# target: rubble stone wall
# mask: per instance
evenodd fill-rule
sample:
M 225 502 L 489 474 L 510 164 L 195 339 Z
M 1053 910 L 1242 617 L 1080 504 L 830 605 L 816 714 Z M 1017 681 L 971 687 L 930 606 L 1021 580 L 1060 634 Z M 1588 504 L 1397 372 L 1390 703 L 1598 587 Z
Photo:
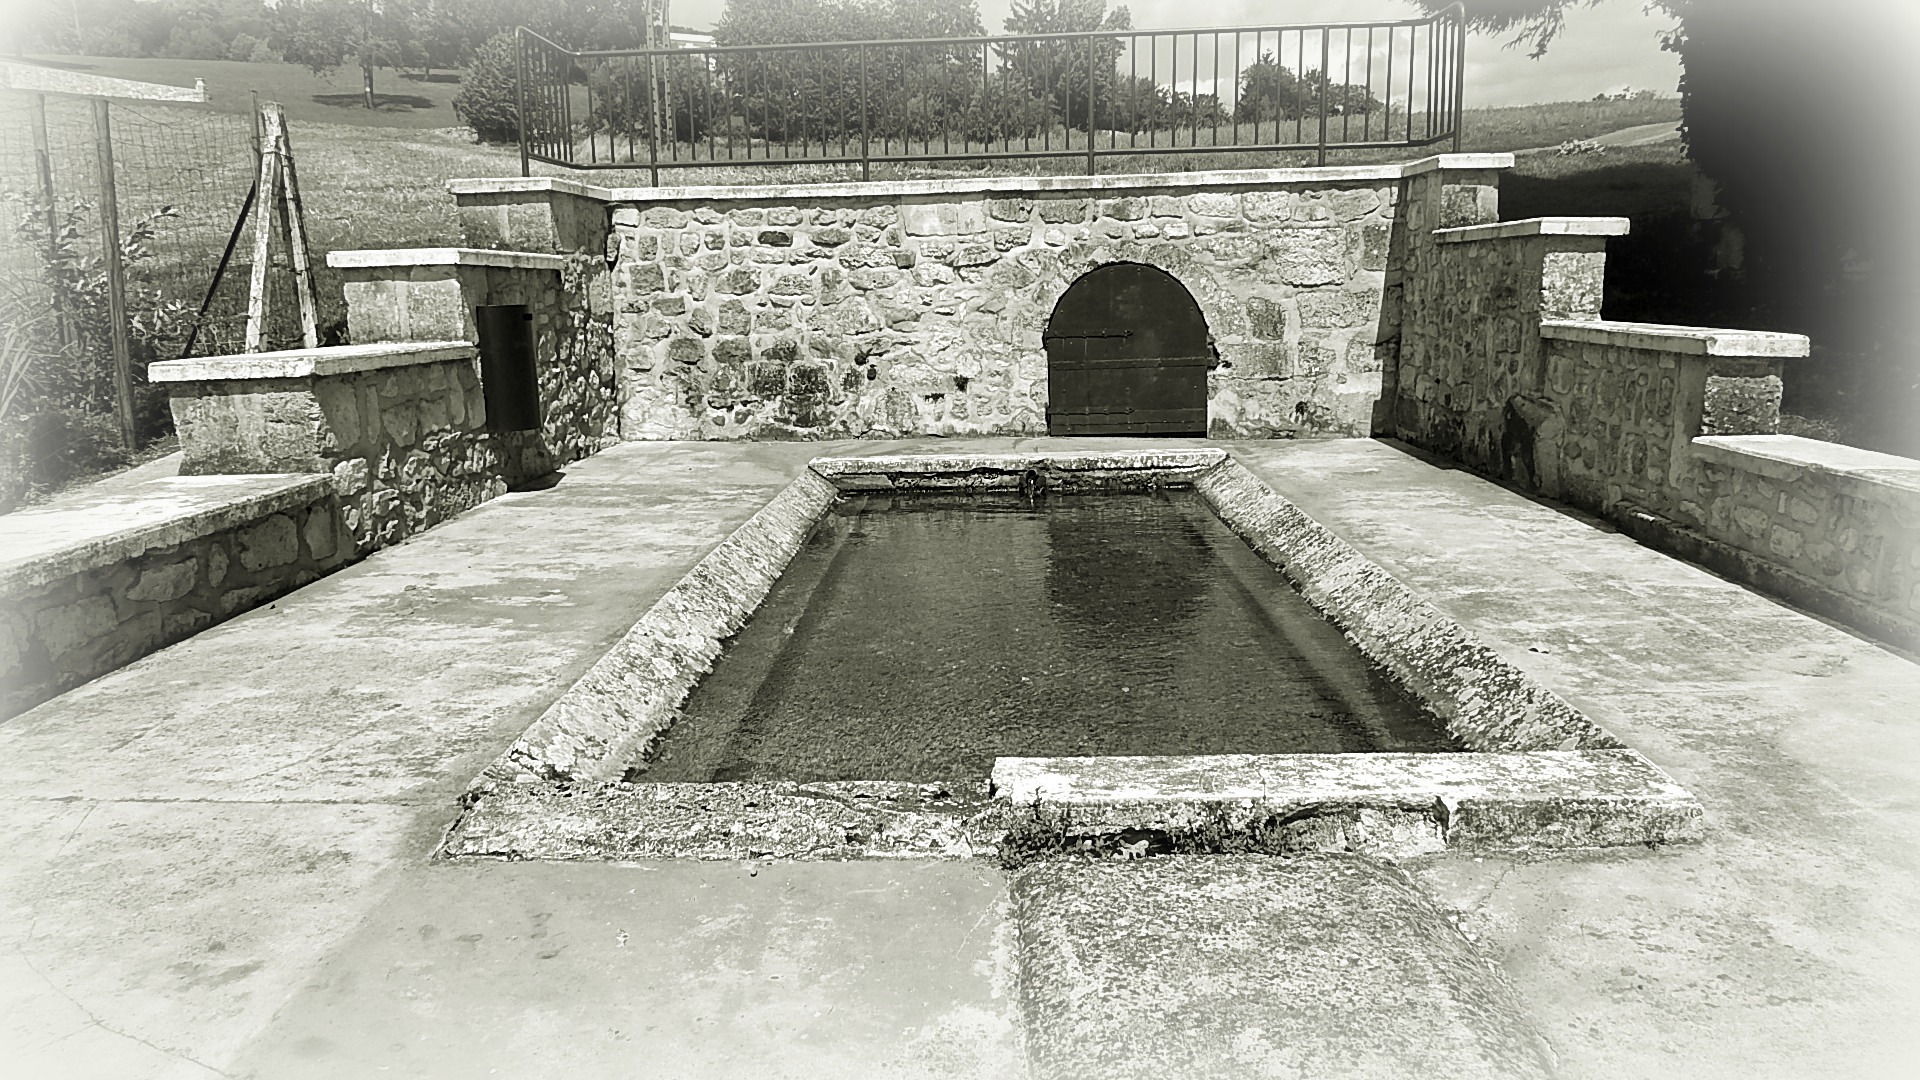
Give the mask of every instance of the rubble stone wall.
M 344 278 L 350 336 L 355 343 L 478 341 L 473 309 L 486 305 L 526 305 L 533 317 L 534 345 L 542 421 L 539 437 L 517 439 L 513 448 L 527 458 L 515 467 L 523 475 L 543 475 L 619 441 L 619 378 L 612 350 L 612 319 L 587 294 L 604 275 L 604 262 L 597 254 L 564 256 L 465 249 L 404 249 L 385 251 L 339 251 L 328 257 Z
M 539 433 L 494 434 L 486 430 L 484 400 L 472 346 L 459 342 L 374 347 L 381 355 L 368 362 L 363 350 L 345 370 L 328 370 L 324 361 L 342 356 L 342 349 L 177 362 L 171 404 L 183 451 L 182 474 L 316 472 L 333 475 L 359 555 L 392 544 L 506 491 L 508 486 L 551 471 L 545 455 L 525 445 Z M 320 369 L 295 375 L 291 366 L 318 356 Z

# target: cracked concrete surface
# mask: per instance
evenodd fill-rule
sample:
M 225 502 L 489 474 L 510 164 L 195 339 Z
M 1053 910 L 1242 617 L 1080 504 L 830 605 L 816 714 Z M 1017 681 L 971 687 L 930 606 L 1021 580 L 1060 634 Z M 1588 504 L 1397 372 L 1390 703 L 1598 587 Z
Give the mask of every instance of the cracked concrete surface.
M 379 1071 L 537 1076 L 661 1066 L 678 1075 L 1018 1075 L 1021 1053 L 1003 982 L 1008 924 L 1002 879 L 977 863 L 454 865 L 429 861 L 467 785 L 676 579 L 818 454 L 913 450 L 901 444 L 627 444 L 575 465 L 557 488 L 507 496 L 259 610 L 135 663 L 0 726 L 0 1058 L 18 1076 L 89 1077 L 371 1075 Z M 1707 837 L 1693 848 L 1545 856 L 1415 858 L 1405 868 L 1502 968 L 1565 1077 L 1887 1077 L 1911 1075 L 1920 1042 L 1920 670 L 1906 658 L 1549 507 L 1376 441 L 1225 445 L 1244 465 L 1700 797 Z M 1047 440 L 968 440 L 925 443 L 944 452 L 1019 451 Z

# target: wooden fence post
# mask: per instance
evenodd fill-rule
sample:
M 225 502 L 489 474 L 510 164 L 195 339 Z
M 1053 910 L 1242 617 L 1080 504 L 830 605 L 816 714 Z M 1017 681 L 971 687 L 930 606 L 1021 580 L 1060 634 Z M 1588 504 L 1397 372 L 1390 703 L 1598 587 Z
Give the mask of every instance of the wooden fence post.
M 108 278 L 110 335 L 112 347 L 117 411 L 124 445 L 131 451 L 135 448 L 135 441 L 124 270 L 119 235 L 117 204 L 108 100 L 94 97 L 93 104 L 97 142 L 96 160 L 100 190 L 100 220 L 104 261 Z

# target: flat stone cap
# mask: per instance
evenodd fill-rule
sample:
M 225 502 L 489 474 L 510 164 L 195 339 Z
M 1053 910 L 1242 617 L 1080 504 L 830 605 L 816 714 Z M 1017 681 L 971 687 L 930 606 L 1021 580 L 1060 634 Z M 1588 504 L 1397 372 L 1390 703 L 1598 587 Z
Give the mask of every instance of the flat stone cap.
M 1542 320 L 1541 337 L 1585 343 L 1706 356 L 1795 358 L 1808 356 L 1810 343 L 1806 336 L 1797 334 L 1723 329 L 1676 325 L 1589 320 Z
M 566 178 L 528 177 L 456 179 L 448 182 L 447 189 L 457 196 L 521 193 L 561 192 L 613 203 L 650 203 L 798 200 L 832 198 L 868 198 L 933 197 L 970 194 L 1015 196 L 1043 193 L 1082 193 L 1092 196 L 1117 196 L 1132 192 L 1244 187 L 1265 188 L 1278 185 L 1389 182 L 1437 170 L 1485 170 L 1511 167 L 1513 154 L 1441 154 L 1409 163 L 1083 176 L 1006 176 L 911 180 L 751 185 L 605 188 Z
M 1439 243 L 1452 243 L 1535 236 L 1605 236 L 1626 235 L 1630 230 L 1630 220 L 1623 217 L 1537 217 L 1526 219 L 1436 230 L 1432 234 Z
M 1885 501 L 1898 500 L 1909 505 L 1920 504 L 1920 461 L 1831 442 L 1778 434 L 1737 436 L 1704 436 L 1695 438 L 1689 446 L 1696 456 L 1707 462 L 1792 482 L 1807 473 L 1825 477 L 1856 497 Z
M 189 382 L 306 377 L 349 373 L 454 360 L 469 360 L 478 355 L 475 346 L 464 341 L 377 343 L 185 359 L 152 363 L 148 368 L 149 382 Z
M 566 262 L 564 256 L 526 252 L 468 248 L 410 248 L 406 249 L 374 249 L 338 250 L 327 253 L 328 266 L 345 269 L 429 266 L 464 266 L 526 269 L 563 270 Z
M 250 474 L 190 476 L 161 475 L 130 484 L 117 478 L 92 485 L 41 506 L 26 507 L 0 517 L 0 597 L 11 597 L 71 575 L 124 563 L 150 550 L 169 548 L 292 508 L 307 505 L 333 493 L 334 478 L 325 474 Z

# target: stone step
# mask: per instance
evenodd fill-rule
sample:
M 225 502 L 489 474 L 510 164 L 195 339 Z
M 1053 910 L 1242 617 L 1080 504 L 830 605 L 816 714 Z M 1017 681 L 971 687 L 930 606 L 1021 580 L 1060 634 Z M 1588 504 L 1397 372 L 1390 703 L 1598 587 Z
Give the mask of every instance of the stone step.
M 1118 836 L 1155 851 L 1255 850 L 1270 853 L 1342 850 L 1391 858 L 1439 851 L 1639 846 L 1698 840 L 1703 830 L 1703 809 L 1689 792 L 1634 750 L 1573 750 L 1514 753 L 1419 753 L 998 758 L 992 774 L 992 793 L 1011 804 L 1015 848 L 1109 847 Z
M 1314 855 L 1294 858 L 1255 856 L 1176 856 L 1127 861 L 1066 858 L 1034 863 L 1015 873 L 1010 887 L 1018 934 L 1018 990 L 1032 1080 L 1296 1077 L 1318 1080 L 1467 1080 L 1545 1078 L 1555 1068 L 1551 1050 L 1526 1018 L 1505 978 L 1402 873 L 1358 856 Z

